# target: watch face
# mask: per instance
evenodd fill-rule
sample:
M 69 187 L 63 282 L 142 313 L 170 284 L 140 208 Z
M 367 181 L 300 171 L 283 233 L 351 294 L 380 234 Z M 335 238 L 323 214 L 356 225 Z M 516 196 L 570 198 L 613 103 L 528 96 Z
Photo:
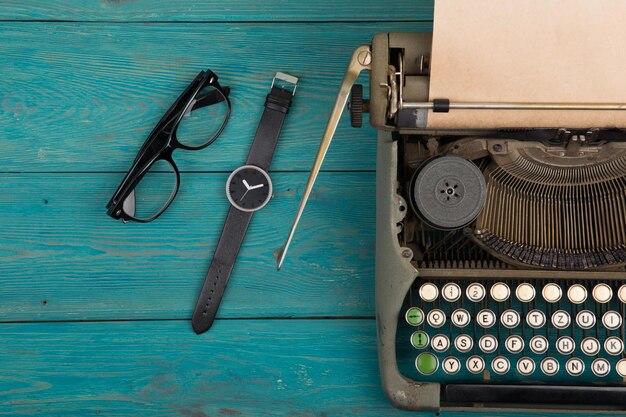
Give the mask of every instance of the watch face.
M 258 167 L 250 165 L 245 165 L 232 172 L 227 181 L 226 186 L 226 190 L 227 196 L 231 204 L 240 210 L 245 211 L 254 211 L 258 210 L 267 204 L 271 197 L 272 191 L 272 183 L 267 173 Z

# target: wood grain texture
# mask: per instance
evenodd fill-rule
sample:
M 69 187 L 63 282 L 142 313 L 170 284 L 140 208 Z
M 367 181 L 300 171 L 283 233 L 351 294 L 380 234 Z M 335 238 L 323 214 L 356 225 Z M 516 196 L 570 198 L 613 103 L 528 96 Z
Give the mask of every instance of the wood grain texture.
M 395 409 L 386 402 L 379 386 L 374 320 L 230 320 L 217 322 L 209 333 L 197 336 L 181 321 L 98 323 L 70 323 L 6 324 L 0 326 L 0 415 L 85 416 L 181 416 L 185 417 L 252 416 L 328 417 L 333 416 L 406 416 L 435 417 L 435 413 L 410 413 Z M 479 415 L 486 417 L 520 416 L 514 413 L 486 412 Z M 442 412 L 442 417 L 461 417 L 469 414 L 457 412 Z M 528 416 L 550 415 L 535 413 Z
M 433 0 L 420 1 L 410 0 L 394 0 L 381 2 L 376 0 L 351 0 L 338 2 L 331 0 L 312 1 L 302 0 L 278 1 L 249 0 L 229 2 L 221 0 L 195 1 L 174 0 L 165 2 L 154 0 L 141 0 L 129 1 L 109 0 L 97 1 L 63 0 L 52 2 L 36 0 L 26 2 L 14 0 L 2 2 L 0 9 L 0 20 L 50 20 L 105 21 L 175 21 L 198 22 L 249 21 L 380 21 L 432 20 L 433 12 Z
M 122 174 L 13 174 L 0 176 L 0 258 L 0 321 L 145 319 L 190 317 L 223 226 L 228 203 L 223 189 L 228 173 L 210 174 L 182 174 L 180 192 L 168 212 L 151 224 L 118 223 L 106 215 L 105 205 L 121 178 Z M 219 317 L 373 316 L 374 236 L 374 173 L 322 174 L 285 265 L 280 272 L 276 271 L 272 252 L 284 243 L 307 177 L 305 173 L 275 173 L 274 178 L 274 199 L 254 216 L 219 313 Z
M 197 152 L 180 151 L 176 158 L 182 171 L 228 171 L 245 159 L 262 111 L 264 100 L 275 71 L 281 70 L 300 77 L 300 85 L 280 140 L 272 169 L 285 171 L 310 169 L 346 66 L 354 48 L 370 41 L 375 33 L 385 31 L 427 30 L 431 24 L 403 23 L 256 24 L 152 24 L 0 23 L 0 55 L 0 72 L 5 77 L 0 85 L 0 134 L 3 151 L 0 155 L 0 172 L 121 172 L 128 168 L 141 144 L 164 112 L 200 69 L 211 68 L 219 75 L 222 83 L 232 87 L 233 114 L 222 136 L 209 148 Z M 346 114 L 338 130 L 324 166 L 324 170 L 373 170 L 375 166 L 375 130 L 369 127 L 358 130 L 351 128 Z

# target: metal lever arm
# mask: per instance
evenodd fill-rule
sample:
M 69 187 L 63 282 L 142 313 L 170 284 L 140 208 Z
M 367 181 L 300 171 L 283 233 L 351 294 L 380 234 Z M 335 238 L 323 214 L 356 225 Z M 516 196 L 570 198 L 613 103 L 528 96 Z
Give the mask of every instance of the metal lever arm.
M 359 75 L 364 70 L 369 70 L 371 62 L 371 49 L 369 45 L 365 45 L 356 49 L 353 54 L 343 80 L 337 97 L 321 141 L 320 146 L 309 177 L 291 229 L 285 244 L 282 248 L 274 252 L 277 264 L 277 269 L 280 270 L 285 259 L 286 254 L 315 182 L 329 147 L 348 99 L 351 89 Z

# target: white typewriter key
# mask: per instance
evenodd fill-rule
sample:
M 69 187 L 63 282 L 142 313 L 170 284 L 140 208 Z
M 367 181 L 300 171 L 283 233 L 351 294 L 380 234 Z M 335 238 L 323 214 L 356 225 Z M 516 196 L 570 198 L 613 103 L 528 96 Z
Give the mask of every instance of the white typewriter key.
M 470 323 L 471 318 L 470 314 L 467 310 L 463 309 L 457 309 L 452 313 L 451 318 L 451 319 L 453 323 L 456 327 L 462 328 L 466 326 Z
M 443 286 L 442 291 L 442 296 L 446 301 L 450 302 L 454 302 L 458 300 L 460 298 L 461 294 L 461 290 L 459 286 L 455 283 L 448 283 Z
M 551 319 L 552 325 L 557 329 L 564 329 L 570 326 L 571 320 L 569 313 L 563 310 L 558 310 L 552 315 Z
M 595 326 L 596 322 L 596 318 L 594 314 L 588 310 L 582 310 L 577 314 L 576 318 L 576 322 L 578 326 L 582 329 L 589 329 Z
M 586 355 L 590 356 L 594 356 L 599 353 L 600 349 L 600 344 L 598 340 L 592 337 L 586 337 L 581 343 L 581 349 Z
M 510 363 L 509 360 L 505 357 L 501 356 L 497 356 L 492 362 L 491 365 L 492 371 L 499 375 L 501 375 L 505 374 L 509 371 L 510 367 Z
M 534 309 L 527 313 L 526 321 L 529 326 L 534 329 L 538 329 L 544 326 L 546 322 L 546 317 L 544 313 L 540 310 Z
M 608 375 L 611 369 L 610 364 L 608 360 L 603 358 L 597 358 L 592 362 L 591 367 L 592 371 L 596 376 L 600 377 L 604 377 Z
M 568 336 L 563 336 L 559 338 L 558 338 L 556 342 L 556 345 L 557 351 L 563 355 L 569 355 L 574 352 L 575 348 L 575 344 L 574 340 L 570 337 Z
M 455 375 L 460 370 L 461 364 L 459 359 L 455 357 L 450 356 L 450 357 L 445 358 L 442 363 L 442 367 L 445 373 L 449 375 Z
M 470 351 L 473 347 L 473 339 L 469 336 L 465 334 L 458 335 L 455 339 L 454 343 L 456 350 L 462 353 L 466 353 Z
M 484 309 L 480 311 L 479 311 L 476 317 L 477 322 L 481 327 L 485 328 L 489 328 L 491 327 L 495 324 L 496 320 L 496 316 L 494 312 L 490 310 Z
M 580 304 L 584 302 L 587 297 L 587 292 L 586 288 L 579 284 L 573 284 L 568 290 L 567 294 L 570 301 L 575 304 Z
M 626 378 L 626 359 L 622 359 L 618 361 L 616 365 L 616 370 L 619 375 L 624 378 Z
M 516 327 L 520 324 L 520 316 L 518 312 L 514 310 L 510 309 L 504 311 L 501 316 L 500 320 L 502 325 L 508 329 L 512 329 Z
M 427 302 L 431 302 L 435 301 L 438 297 L 439 292 L 437 286 L 431 283 L 424 283 L 419 289 L 419 298 Z
M 602 283 L 595 286 L 592 291 L 592 295 L 596 302 L 604 304 L 610 301 L 613 295 L 611 287 L 606 284 Z
M 529 344 L 531 351 L 536 354 L 542 354 L 546 352 L 548 348 L 548 341 L 545 337 L 540 335 L 535 335 L 537 336 L 534 336 L 530 339 Z
M 442 334 L 438 334 L 434 336 L 433 336 L 431 340 L 431 348 L 435 351 L 440 353 L 448 350 L 450 346 L 450 342 L 447 336 Z
M 484 335 L 479 339 L 478 344 L 481 350 L 485 353 L 492 353 L 497 349 L 498 345 L 498 341 L 496 337 L 492 335 Z
M 569 359 L 568 359 L 565 365 L 565 367 L 568 373 L 572 376 L 579 376 L 584 372 L 585 366 L 583 361 L 579 358 L 574 357 Z
M 430 326 L 434 328 L 438 328 L 442 327 L 445 323 L 446 322 L 446 318 L 445 314 L 442 310 L 436 309 L 432 309 L 434 310 L 429 311 L 427 315 L 427 322 Z
M 523 358 L 518 359 L 516 367 L 519 374 L 526 376 L 530 375 L 534 372 L 535 368 L 535 362 L 531 359 L 527 357 L 523 357 Z
M 535 297 L 535 288 L 531 284 L 525 283 L 521 283 L 523 284 L 518 285 L 515 292 L 516 296 L 520 302 L 528 302 L 532 301 Z
M 609 330 L 616 330 L 622 326 L 622 318 L 620 314 L 615 311 L 606 311 L 602 317 L 602 325 Z
M 541 369 L 543 373 L 547 376 L 553 376 L 557 374 L 559 370 L 559 362 L 554 358 L 550 357 L 546 357 L 541 361 L 540 366 Z
M 550 283 L 544 286 L 542 290 L 542 295 L 545 301 L 551 303 L 555 303 L 560 300 L 562 296 L 562 292 L 561 287 L 556 284 Z
M 626 284 L 620 287 L 618 291 L 618 297 L 622 303 L 626 303 Z
M 604 348 L 607 353 L 614 356 L 622 354 L 624 350 L 624 342 L 620 338 L 615 336 L 611 336 L 605 340 L 604 344 Z
M 468 299 L 474 302 L 479 302 L 483 300 L 485 296 L 486 291 L 483 285 L 479 283 L 472 283 L 467 287 L 466 291 L 466 295 Z
M 521 352 L 524 348 L 524 341 L 522 337 L 518 335 L 510 335 L 505 341 L 505 346 L 507 350 L 508 351 L 513 354 L 517 354 Z
M 483 358 L 479 356 L 475 355 L 470 357 L 469 357 L 466 362 L 466 366 L 470 373 L 477 374 L 482 373 L 485 367 L 485 363 Z
M 509 298 L 510 294 L 510 288 L 504 283 L 499 282 L 494 284 L 493 284 L 490 290 L 490 294 L 493 299 L 498 302 L 504 302 Z

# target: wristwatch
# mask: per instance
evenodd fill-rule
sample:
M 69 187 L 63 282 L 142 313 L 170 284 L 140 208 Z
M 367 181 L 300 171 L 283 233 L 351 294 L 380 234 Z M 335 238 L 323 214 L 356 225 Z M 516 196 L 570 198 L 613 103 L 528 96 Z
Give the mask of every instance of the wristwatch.
M 216 316 L 219 306 L 253 213 L 266 205 L 272 197 L 272 183 L 268 172 L 279 135 L 297 86 L 298 78 L 278 71 L 273 79 L 271 89 L 265 101 L 265 109 L 258 127 L 245 164 L 232 172 L 226 183 L 226 195 L 231 205 L 219 240 L 192 317 L 192 325 L 197 335 L 210 329 Z

